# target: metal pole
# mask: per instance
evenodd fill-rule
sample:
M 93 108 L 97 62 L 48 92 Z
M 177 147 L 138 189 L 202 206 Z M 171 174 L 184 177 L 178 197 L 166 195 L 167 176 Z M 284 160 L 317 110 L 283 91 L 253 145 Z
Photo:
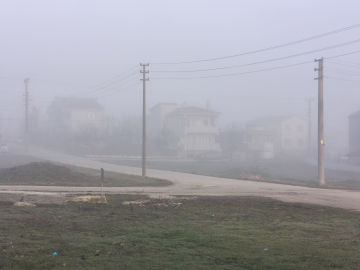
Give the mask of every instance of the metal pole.
M 145 90 L 146 84 L 145 82 L 149 80 L 149 77 L 147 80 L 144 75 L 150 71 L 146 71 L 145 68 L 145 67 L 150 65 L 148 64 L 141 64 L 139 65 L 143 67 L 143 70 L 139 72 L 143 73 L 143 79 L 141 79 L 143 82 L 143 125 L 142 144 L 142 177 L 146 177 L 146 92 Z
M 24 80 L 25 86 L 25 155 L 28 155 L 29 153 L 29 149 L 28 142 L 29 144 L 28 126 L 28 107 L 29 103 L 28 86 L 29 79 L 28 78 Z
M 323 96 L 323 58 L 320 59 L 315 61 L 319 62 L 318 75 L 318 130 L 318 176 L 319 186 L 324 186 L 325 184 L 324 167 L 324 117 Z

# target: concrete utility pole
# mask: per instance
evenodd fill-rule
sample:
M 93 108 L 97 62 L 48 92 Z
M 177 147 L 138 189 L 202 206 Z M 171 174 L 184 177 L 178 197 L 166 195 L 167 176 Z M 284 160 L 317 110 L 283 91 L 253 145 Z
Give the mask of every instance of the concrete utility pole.
M 324 186 L 325 184 L 324 167 L 324 117 L 323 96 L 323 58 L 322 58 L 318 60 L 315 60 L 315 62 L 319 62 L 319 68 L 314 70 L 319 72 L 318 73 L 318 78 L 316 78 L 318 81 L 318 176 L 319 186 Z
M 28 155 L 29 153 L 29 142 L 28 125 L 28 108 L 29 102 L 28 85 L 29 80 L 28 78 L 24 80 L 25 86 L 25 155 Z
M 310 103 L 309 104 L 308 112 L 309 116 L 308 127 L 308 146 L 309 156 L 311 153 L 311 102 L 314 101 L 314 98 L 310 98 L 306 99 L 306 102 Z
M 146 72 L 145 67 L 150 65 L 149 64 L 140 64 L 143 68 L 142 72 L 140 69 L 140 73 L 143 73 L 143 79 L 139 79 L 143 81 L 143 130 L 142 139 L 143 143 L 142 148 L 142 177 L 146 177 L 146 95 L 145 86 L 146 86 L 145 82 L 150 80 L 149 79 L 149 78 L 146 79 L 145 77 L 146 73 L 149 73 L 149 71 L 147 71 Z

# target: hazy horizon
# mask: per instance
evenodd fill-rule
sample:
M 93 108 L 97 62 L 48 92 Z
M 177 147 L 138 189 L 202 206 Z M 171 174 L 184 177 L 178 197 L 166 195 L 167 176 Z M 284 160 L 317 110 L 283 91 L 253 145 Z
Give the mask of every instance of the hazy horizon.
M 42 120 L 47 118 L 46 109 L 55 96 L 95 97 L 105 109 L 105 114 L 117 116 L 125 113 L 140 117 L 142 110 L 142 85 L 140 81 L 140 63 L 150 63 L 147 86 L 147 109 L 161 102 L 185 103 L 189 106 L 205 107 L 206 100 L 211 100 L 212 109 L 221 112 L 220 123 L 245 122 L 257 117 L 271 115 L 296 114 L 305 118 L 308 106 L 305 98 L 314 98 L 312 105 L 312 119 L 314 133 L 317 119 L 317 85 L 314 59 L 325 58 L 359 51 L 359 43 L 276 61 L 235 68 L 196 72 L 166 73 L 170 71 L 184 71 L 221 68 L 265 61 L 320 49 L 357 40 L 360 32 L 360 27 L 290 46 L 242 56 L 190 64 L 162 65 L 153 63 L 183 62 L 225 57 L 263 49 L 319 35 L 358 24 L 359 1 L 250 1 L 130 1 L 0 1 L 0 26 L 2 37 L 0 48 L 0 89 L 3 98 L 0 102 L 0 121 L 11 118 L 21 120 L 23 116 L 24 79 L 29 78 L 30 104 L 39 108 Z M 325 113 L 325 140 L 329 148 L 347 147 L 348 115 L 360 109 L 359 100 L 359 82 L 360 52 L 333 59 L 356 64 L 324 61 L 325 77 L 324 85 Z M 305 64 L 261 72 L 219 77 L 191 79 L 155 79 L 160 78 L 182 78 L 224 75 L 257 71 L 302 63 L 309 62 Z M 128 79 L 100 89 L 93 88 L 131 69 Z M 138 82 L 135 86 L 122 90 Z

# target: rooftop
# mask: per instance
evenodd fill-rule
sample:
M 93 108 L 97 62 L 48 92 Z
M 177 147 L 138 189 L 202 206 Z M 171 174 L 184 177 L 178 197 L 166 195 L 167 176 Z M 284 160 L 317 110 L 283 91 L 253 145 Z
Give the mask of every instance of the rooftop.
M 348 116 L 350 118 L 356 118 L 360 117 L 360 110 Z

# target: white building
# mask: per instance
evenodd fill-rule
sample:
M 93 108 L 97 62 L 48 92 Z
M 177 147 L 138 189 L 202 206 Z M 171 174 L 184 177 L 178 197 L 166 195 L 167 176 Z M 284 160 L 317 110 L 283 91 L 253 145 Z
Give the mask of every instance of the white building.
M 160 103 L 149 110 L 150 114 L 148 118 L 148 135 L 153 138 L 160 137 L 166 132 L 170 133 L 174 140 L 171 144 L 171 148 L 183 152 L 184 156 L 195 156 L 198 154 L 208 151 L 220 151 L 220 146 L 217 141 L 217 137 L 219 134 L 219 129 L 217 124 L 217 120 L 221 113 L 211 110 L 211 106 L 209 101 L 207 101 L 206 109 L 192 106 L 188 107 L 183 103 L 181 108 L 177 108 L 175 103 Z
M 64 97 L 56 97 L 51 103 L 47 110 L 47 114 L 49 115 L 50 122 L 53 127 L 58 128 L 66 129 L 67 132 L 73 134 L 77 132 L 82 125 L 91 125 L 96 127 L 100 129 L 102 128 L 103 112 L 103 107 L 96 101 L 92 99 L 86 98 Z
M 308 122 L 304 119 L 295 115 L 287 115 L 283 116 L 271 116 L 259 118 L 249 122 L 246 137 L 246 141 L 248 148 L 249 155 L 253 155 L 254 158 L 271 158 L 277 155 L 304 155 L 308 150 Z

